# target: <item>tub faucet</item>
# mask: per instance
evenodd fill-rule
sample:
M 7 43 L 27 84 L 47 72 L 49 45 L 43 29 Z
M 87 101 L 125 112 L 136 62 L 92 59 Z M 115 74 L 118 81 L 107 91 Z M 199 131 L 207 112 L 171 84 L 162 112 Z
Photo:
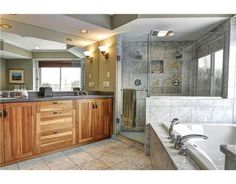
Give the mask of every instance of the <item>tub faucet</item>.
M 180 123 L 179 119 L 178 118 L 174 118 L 173 120 L 172 118 L 171 124 L 169 130 L 169 138 L 172 139 L 172 142 L 175 141 L 174 132 L 173 134 L 174 126 Z
M 180 149 L 179 153 L 177 154 L 185 156 L 187 154 L 186 149 L 186 147 L 185 142 L 186 142 L 191 139 L 196 138 L 208 139 L 208 137 L 204 135 L 198 134 L 188 134 L 190 135 L 185 135 L 183 136 L 177 135 L 175 142 L 175 147 L 176 149 Z

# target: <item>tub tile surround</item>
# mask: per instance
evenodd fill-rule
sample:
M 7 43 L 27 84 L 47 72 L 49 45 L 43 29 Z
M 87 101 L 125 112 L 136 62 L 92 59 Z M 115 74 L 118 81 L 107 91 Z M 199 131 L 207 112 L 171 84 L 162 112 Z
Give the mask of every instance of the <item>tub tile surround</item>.
M 146 97 L 146 123 L 157 122 L 170 122 L 174 118 L 179 118 L 181 123 L 233 123 L 233 113 L 234 99 L 227 99 L 216 97 Z M 161 101 L 162 103 L 156 102 Z
M 192 159 L 188 156 L 182 156 L 178 155 L 179 150 L 174 149 L 173 143 L 170 143 L 170 141 L 168 138 L 167 130 L 162 126 L 160 122 L 154 122 L 156 123 L 151 123 L 147 125 L 146 126 L 147 134 L 152 137 L 154 136 L 156 139 L 152 138 L 150 146 L 150 156 L 152 163 L 154 169 L 173 170 L 173 169 L 182 170 L 199 170 L 199 168 Z M 158 154 L 158 158 L 156 154 L 152 154 L 157 152 L 160 154 Z
M 236 170 L 236 145 L 221 145 L 220 147 L 221 153 L 222 151 L 225 155 L 225 169 L 228 170 Z

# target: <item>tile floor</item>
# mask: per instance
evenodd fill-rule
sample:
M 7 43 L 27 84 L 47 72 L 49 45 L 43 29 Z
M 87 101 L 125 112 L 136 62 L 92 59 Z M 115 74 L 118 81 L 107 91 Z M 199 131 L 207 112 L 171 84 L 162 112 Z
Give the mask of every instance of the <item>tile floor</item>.
M 25 161 L 20 162 L 0 168 L 0 170 L 63 170 L 152 170 L 150 159 L 144 155 L 143 151 L 141 151 L 131 146 L 111 138 L 105 140 L 90 144 L 71 149 L 64 151 L 55 153 Z

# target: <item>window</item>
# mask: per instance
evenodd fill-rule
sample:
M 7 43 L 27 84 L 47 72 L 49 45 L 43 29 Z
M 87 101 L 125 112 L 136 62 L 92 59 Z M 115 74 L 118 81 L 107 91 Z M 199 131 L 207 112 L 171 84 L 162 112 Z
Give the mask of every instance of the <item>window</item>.
M 223 50 L 219 50 L 219 51 L 213 53 L 209 55 L 202 57 L 198 59 L 197 79 L 197 83 L 196 94 L 198 96 L 222 96 L 222 82 L 223 62 Z
M 81 87 L 81 67 L 41 67 L 40 70 L 41 77 L 40 78 L 40 86 L 45 87 L 49 86 L 52 87 L 53 91 L 72 91 L 74 87 Z

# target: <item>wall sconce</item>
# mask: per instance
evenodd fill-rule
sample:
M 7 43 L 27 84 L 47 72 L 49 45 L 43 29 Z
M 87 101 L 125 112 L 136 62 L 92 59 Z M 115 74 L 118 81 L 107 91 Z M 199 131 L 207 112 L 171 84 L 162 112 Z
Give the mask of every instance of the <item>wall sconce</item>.
M 91 64 L 93 61 L 93 57 L 91 57 L 91 52 L 89 51 L 84 51 L 85 58 L 90 61 Z
M 104 46 L 99 46 L 99 49 L 102 54 L 105 58 L 105 59 L 109 59 L 109 53 L 106 51 L 108 51 L 108 47 L 103 45 Z

